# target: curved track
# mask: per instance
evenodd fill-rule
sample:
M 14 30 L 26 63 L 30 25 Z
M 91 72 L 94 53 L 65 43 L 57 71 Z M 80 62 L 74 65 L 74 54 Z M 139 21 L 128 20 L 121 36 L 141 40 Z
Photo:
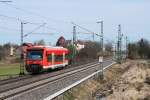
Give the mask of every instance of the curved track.
M 48 73 L 43 75 L 36 75 L 35 77 L 29 76 L 31 78 L 25 78 L 21 80 L 16 81 L 17 79 L 16 80 L 14 79 L 12 83 L 6 84 L 1 85 L 0 88 L 0 99 L 5 99 L 21 93 L 21 92 L 25 92 L 30 90 L 41 86 L 49 83 L 60 79 L 81 71 L 88 70 L 91 68 L 96 67 L 94 66 L 98 65 L 98 62 L 94 62 L 86 64 L 80 66 L 74 67 L 70 67 L 63 70 L 60 70 L 52 73 Z
M 37 75 L 26 77 L 22 79 L 23 78 L 20 79 L 12 80 L 10 81 L 12 82 L 8 81 L 11 82 L 6 84 L 0 85 L 0 94 L 3 92 L 5 92 L 19 87 L 34 83 L 40 81 L 41 81 L 50 77 L 58 76 L 59 75 L 67 72 L 81 68 L 92 64 L 94 63 L 89 63 L 87 64 L 75 67 L 65 68 L 67 69 L 57 71 L 55 72 L 43 74 Z
M 28 79 L 33 77 L 37 77 L 38 75 L 41 76 L 44 74 L 49 74 L 51 71 L 51 73 L 58 71 L 60 70 L 58 69 L 53 69 L 55 70 L 51 70 L 50 72 L 41 73 L 40 73 L 36 75 L 32 75 L 28 74 L 20 76 L 7 79 L 1 80 L 0 81 L 0 86 L 3 85 L 9 84 L 14 82 Z M 79 65 L 82 65 L 90 63 L 91 61 L 88 61 L 83 63 L 81 62 L 76 64 L 70 65 L 62 69 L 67 69 L 73 67 L 75 67 Z M 92 62 L 93 61 L 94 61 L 93 59 Z M 1 87 L 0 89 L 1 91 Z M 95 61 L 96 61 L 97 60 L 95 60 Z

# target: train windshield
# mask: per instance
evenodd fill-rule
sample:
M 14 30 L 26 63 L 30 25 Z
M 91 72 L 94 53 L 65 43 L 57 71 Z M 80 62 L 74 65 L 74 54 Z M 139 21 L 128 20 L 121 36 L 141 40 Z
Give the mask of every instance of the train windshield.
M 29 50 L 27 53 L 27 59 L 34 60 L 42 60 L 43 56 L 43 51 L 41 50 Z

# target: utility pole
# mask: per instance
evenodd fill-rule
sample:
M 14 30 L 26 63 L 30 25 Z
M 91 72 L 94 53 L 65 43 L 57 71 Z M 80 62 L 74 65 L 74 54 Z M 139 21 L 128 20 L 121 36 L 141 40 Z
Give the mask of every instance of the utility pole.
M 73 44 L 75 44 L 76 40 L 76 26 L 73 26 Z
M 21 37 L 20 48 L 21 53 L 20 56 L 20 75 L 24 75 L 25 74 L 24 71 L 24 66 L 25 68 L 24 64 L 25 66 L 24 61 L 25 63 L 24 56 L 24 52 L 23 47 L 24 37 L 26 37 L 30 34 L 31 34 L 38 29 L 44 26 L 45 26 L 46 23 L 44 23 L 40 25 L 30 32 L 26 34 L 24 34 L 23 29 L 23 25 L 28 23 L 21 22 L 21 35 L 20 39 Z
M 118 36 L 117 49 L 117 61 L 120 65 L 121 64 L 122 58 L 122 36 L 121 29 L 121 25 L 119 23 L 118 28 Z
M 76 26 L 73 26 L 73 43 L 72 41 L 73 45 L 73 50 L 72 59 L 74 64 L 75 62 L 76 56 L 75 58 L 76 54 L 76 48 L 75 50 L 76 46 Z
M 101 45 L 102 55 L 103 57 L 103 21 L 101 21 Z
M 92 34 L 93 39 L 93 43 L 94 41 L 95 36 L 94 35 L 95 33 Z
M 96 23 L 101 24 L 101 28 L 100 37 L 100 45 L 101 53 L 101 57 L 99 57 L 100 66 L 102 71 L 100 77 L 102 80 L 104 78 L 103 75 L 104 77 L 103 73 L 104 75 L 103 70 L 103 21 L 99 21 Z
M 23 43 L 24 39 L 23 41 L 24 36 L 23 31 L 23 24 L 27 24 L 22 22 L 21 23 L 21 38 L 20 47 L 21 51 L 20 49 L 21 52 L 20 57 L 20 75 L 24 75 L 25 74 L 24 71 L 24 56 Z
M 103 52 L 103 21 L 99 21 L 96 23 L 100 24 L 99 23 L 101 24 L 101 28 L 100 39 L 100 44 L 101 52 Z
M 117 45 L 118 43 L 119 42 L 115 43 L 115 61 L 117 58 Z
M 128 37 L 127 36 L 125 37 L 126 43 L 126 60 L 128 57 Z

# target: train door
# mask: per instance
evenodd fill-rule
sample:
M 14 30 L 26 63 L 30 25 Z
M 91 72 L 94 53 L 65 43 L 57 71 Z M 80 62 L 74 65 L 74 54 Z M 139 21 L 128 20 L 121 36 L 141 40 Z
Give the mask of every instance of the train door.
M 55 57 L 55 53 L 53 52 L 47 52 L 46 55 L 47 58 L 46 63 L 47 61 L 46 66 L 43 67 L 47 68 L 53 68 L 54 63 L 55 65 L 55 59 L 54 61 Z
M 65 62 L 65 53 L 63 51 L 63 65 Z
M 56 53 L 52 52 L 52 65 L 56 64 L 55 63 L 55 54 Z

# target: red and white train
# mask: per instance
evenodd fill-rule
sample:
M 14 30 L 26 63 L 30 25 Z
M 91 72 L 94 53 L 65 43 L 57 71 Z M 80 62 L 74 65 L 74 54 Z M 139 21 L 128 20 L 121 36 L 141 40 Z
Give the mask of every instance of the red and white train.
M 69 60 L 68 58 L 67 60 L 67 56 L 69 52 L 69 50 L 65 48 L 61 47 L 56 47 L 40 46 L 30 46 L 32 47 L 28 47 L 26 50 L 26 54 L 25 65 L 27 71 L 31 73 L 38 73 L 44 69 L 53 69 L 66 66 L 67 64 L 68 66 Z

